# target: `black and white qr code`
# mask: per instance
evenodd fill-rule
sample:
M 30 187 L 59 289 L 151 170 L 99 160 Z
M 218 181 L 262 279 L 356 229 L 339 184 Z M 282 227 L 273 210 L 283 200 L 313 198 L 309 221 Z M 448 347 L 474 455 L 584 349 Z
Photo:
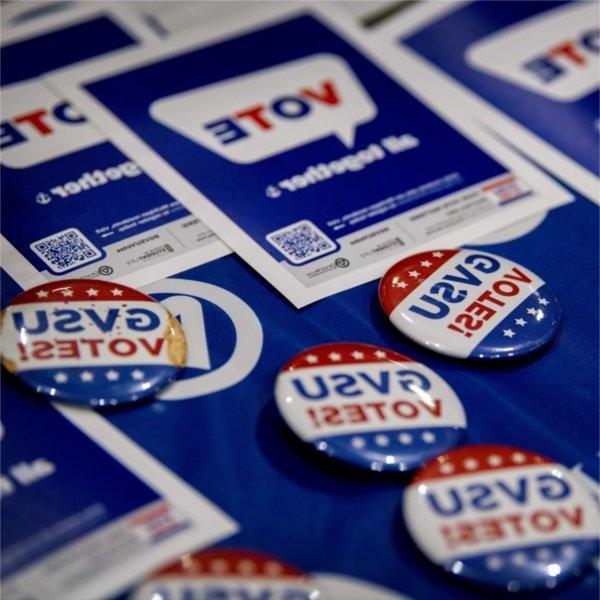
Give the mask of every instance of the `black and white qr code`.
M 70 228 L 34 242 L 30 246 L 33 251 L 54 273 L 59 273 L 76 268 L 102 257 L 102 254 L 85 235 L 75 228 Z
M 329 253 L 337 249 L 337 244 L 333 241 L 315 225 L 310 221 L 306 220 L 302 220 L 271 233 L 266 236 L 267 240 L 289 261 L 294 264 L 300 264 Z

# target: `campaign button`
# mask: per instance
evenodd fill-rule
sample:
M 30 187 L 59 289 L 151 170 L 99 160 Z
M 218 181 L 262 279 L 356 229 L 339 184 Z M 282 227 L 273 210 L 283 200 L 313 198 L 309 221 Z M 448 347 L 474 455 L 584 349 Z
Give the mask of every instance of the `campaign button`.
M 103 406 L 132 402 L 156 393 L 175 378 L 186 362 L 187 346 L 181 325 L 159 302 L 136 290 L 116 283 L 99 280 L 64 280 L 37 286 L 17 296 L 2 312 L 2 364 L 33 389 L 57 399 L 80 405 Z
M 390 268 L 380 282 L 379 297 L 382 308 L 396 328 L 413 341 L 437 352 L 459 358 L 495 359 L 522 356 L 536 351 L 550 343 L 557 333 L 560 325 L 560 304 L 552 291 L 537 275 L 510 260 L 483 251 L 466 249 L 443 249 L 415 254 L 400 261 Z
M 404 496 L 403 509 L 406 525 L 412 538 L 427 557 L 453 575 L 481 584 L 515 592 L 556 587 L 559 583 L 579 576 L 590 563 L 597 547 L 598 523 L 598 508 L 590 493 L 565 466 L 530 451 L 499 445 L 476 445 L 458 448 L 432 460 L 416 473 Z
M 277 406 L 284 420 L 297 436 L 325 454 L 362 468 L 377 471 L 406 471 L 421 465 L 429 459 L 457 445 L 464 434 L 466 419 L 461 402 L 447 383 L 429 368 L 389 349 L 361 343 L 331 343 L 310 348 L 293 357 L 279 372 L 275 388 Z
M 310 578 L 296 567 L 275 557 L 254 551 L 222 548 L 184 555 L 174 562 L 153 575 L 132 593 L 131 600 L 171 600 L 176 598 L 223 599 L 312 600 L 320 596 Z

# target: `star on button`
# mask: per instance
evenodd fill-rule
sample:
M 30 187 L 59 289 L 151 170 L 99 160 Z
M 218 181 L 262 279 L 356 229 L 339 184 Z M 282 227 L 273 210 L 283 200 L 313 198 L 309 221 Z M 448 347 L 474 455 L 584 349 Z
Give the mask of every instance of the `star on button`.
M 44 290 L 41 290 L 37 292 L 36 295 L 38 298 L 44 298 L 48 297 L 48 292 Z
M 385 352 L 381 350 L 378 350 L 374 352 L 374 355 L 378 358 L 382 359 L 387 357 L 387 356 Z
M 420 264 L 422 266 L 426 268 L 427 268 L 431 267 L 432 263 L 431 262 L 426 260 L 427 261 L 421 261 Z
M 117 288 L 113 288 L 111 291 L 112 295 L 115 296 L 121 296 L 123 295 L 123 291 Z
M 342 358 L 340 354 L 336 352 L 331 352 L 328 356 L 331 361 L 337 362 L 341 360 L 341 358 Z
M 537 309 L 532 307 L 533 308 L 528 308 L 526 312 L 529 314 L 534 316 L 537 315 Z
M 318 358 L 316 355 L 310 354 L 306 356 L 305 359 L 309 364 L 314 364 L 318 362 Z
M 511 329 L 504 329 L 503 331 L 503 335 L 511 339 L 516 335 L 514 331 Z
M 432 256 L 436 258 L 441 258 L 445 255 L 441 252 L 437 251 L 432 253 Z
M 398 439 L 401 444 L 406 445 L 411 444 L 413 440 L 412 435 L 407 433 L 402 433 L 398 435 Z
M 95 297 L 98 296 L 98 290 L 94 288 L 90 288 L 86 290 L 86 294 L 91 297 Z
M 547 299 L 543 298 L 539 298 L 538 301 L 538 303 L 544 306 L 546 306 L 550 303 L 549 302 Z
M 72 297 L 73 295 L 73 291 L 70 289 L 65 289 L 61 290 L 62 297 Z
M 406 282 L 402 281 L 393 281 L 392 286 L 398 288 L 404 289 L 409 286 L 408 285 Z
M 132 371 L 131 375 L 133 379 L 138 381 L 143 379 L 144 377 L 144 372 L 138 369 L 136 369 Z
M 112 369 L 108 371 L 107 371 L 105 375 L 106 379 L 110 381 L 114 381 L 118 380 L 120 376 L 118 372 Z
M 520 318 L 516 319 L 515 320 L 516 325 L 523 326 L 527 323 L 524 319 Z
M 359 351 L 353 351 L 351 355 L 354 359 L 359 360 L 364 358 L 364 353 Z
M 420 276 L 420 273 L 418 271 L 414 270 L 409 272 L 409 276 L 413 278 L 416 278 Z
M 80 379 L 84 382 L 90 382 L 94 380 L 94 375 L 92 372 L 88 371 L 83 371 L 80 375 Z
M 435 440 L 435 436 L 432 432 L 428 431 L 426 431 L 421 434 L 421 439 L 426 443 L 433 443 Z
M 68 381 L 68 375 L 63 372 L 57 372 L 54 376 L 54 380 L 58 383 L 64 383 Z

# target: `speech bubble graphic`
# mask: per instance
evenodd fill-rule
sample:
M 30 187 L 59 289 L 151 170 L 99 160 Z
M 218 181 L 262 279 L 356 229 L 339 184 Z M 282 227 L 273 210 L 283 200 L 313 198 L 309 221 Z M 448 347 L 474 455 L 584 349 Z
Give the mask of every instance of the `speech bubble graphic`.
M 600 83 L 600 54 L 597 4 L 592 1 L 558 7 L 497 32 L 470 46 L 466 53 L 466 61 L 474 67 L 556 101 L 571 102 L 597 90 Z
M 51 160 L 86 148 L 100 143 L 106 139 L 78 111 L 40 82 L 30 82 L 11 86 L 1 91 L 2 116 L 0 126 L 0 163 L 11 168 L 25 168 Z
M 318 54 L 163 98 L 154 102 L 149 109 L 154 119 L 188 138 L 233 162 L 245 164 L 256 162 L 330 135 L 336 135 L 345 146 L 353 148 L 356 127 L 373 119 L 377 114 L 377 108 L 347 63 L 338 56 L 327 54 Z

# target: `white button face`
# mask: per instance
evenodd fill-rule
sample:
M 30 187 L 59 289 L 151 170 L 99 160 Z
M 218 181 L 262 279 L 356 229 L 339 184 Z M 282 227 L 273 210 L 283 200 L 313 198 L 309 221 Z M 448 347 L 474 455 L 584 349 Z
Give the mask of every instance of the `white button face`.
M 311 578 L 296 567 L 275 557 L 254 551 L 239 549 L 218 548 L 193 554 L 187 554 L 154 574 L 145 582 L 137 588 L 131 596 L 132 600 L 168 600 L 188 598 L 200 599 L 259 598 L 278 600 L 308 600 L 322 597 Z
M 360 343 L 335 343 L 309 348 L 297 355 L 282 368 L 276 380 L 275 395 L 280 413 L 293 432 L 301 439 L 325 454 L 358 467 L 378 471 L 404 471 L 416 468 L 431 458 L 457 445 L 464 434 L 466 419 L 461 402 L 447 383 L 426 366 L 388 349 Z
M 514 591 L 552 588 L 564 581 L 578 576 L 589 565 L 596 548 L 598 526 L 597 505 L 588 492 L 566 467 L 535 453 L 506 446 L 482 445 L 462 447 L 436 457 L 416 473 L 404 496 L 403 508 L 406 525 L 415 542 L 429 559 L 454 575 L 494 587 Z
M 181 325 L 159 302 L 136 290 L 116 283 L 99 280 L 64 280 L 34 287 L 16 297 L 3 312 L 2 327 L 2 364 L 33 389 L 55 399 L 86 406 L 106 406 L 135 401 L 154 394 L 174 380 L 187 361 L 187 345 Z
M 462 249 L 444 249 L 416 254 L 401 260 L 388 270 L 380 282 L 379 295 L 381 306 L 393 325 L 403 334 L 415 342 L 431 350 L 457 358 L 486 359 L 498 359 L 522 356 L 539 350 L 552 341 L 560 327 L 560 305 L 552 290 L 536 275 L 524 267 L 510 260 L 483 251 Z

